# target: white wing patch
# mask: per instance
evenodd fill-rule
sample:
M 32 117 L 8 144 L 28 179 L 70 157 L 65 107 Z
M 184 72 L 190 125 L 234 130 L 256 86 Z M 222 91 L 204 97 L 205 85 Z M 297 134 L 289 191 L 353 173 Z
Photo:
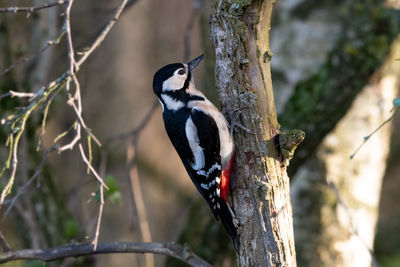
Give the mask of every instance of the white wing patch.
M 206 184 L 202 183 L 199 185 L 206 190 L 210 189 L 209 188 Z
M 220 141 L 220 147 L 221 163 L 224 168 L 229 165 L 234 149 L 233 140 L 229 130 L 229 125 L 228 123 L 222 114 L 210 101 L 206 99 L 205 101 L 191 101 L 188 103 L 188 107 L 202 112 L 212 117 L 217 125 Z
M 165 94 L 161 94 L 161 97 L 163 100 L 167 109 L 171 110 L 176 111 L 185 106 L 185 105 L 182 101 L 176 100 L 169 96 Z M 164 105 L 163 108 L 164 110 Z
M 215 169 L 221 170 L 221 165 L 217 163 L 215 163 L 206 173 L 205 170 L 201 170 L 197 171 L 197 174 L 200 175 L 205 176 L 207 179 L 211 173 L 215 170 L 217 170 Z
M 200 170 L 204 168 L 205 164 L 205 159 L 203 149 L 200 145 L 197 129 L 190 116 L 186 122 L 185 129 L 185 130 L 188 142 L 194 156 L 194 161 L 195 162 L 191 163 L 191 167 L 195 170 Z

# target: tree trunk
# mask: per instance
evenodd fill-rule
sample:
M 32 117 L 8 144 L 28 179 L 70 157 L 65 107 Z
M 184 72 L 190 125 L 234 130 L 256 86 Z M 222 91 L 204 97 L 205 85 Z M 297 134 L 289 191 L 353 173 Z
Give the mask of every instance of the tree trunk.
M 389 150 L 391 127 L 386 125 L 376 132 L 359 151 L 351 161 L 349 157 L 363 141 L 364 136 L 368 135 L 390 116 L 390 110 L 393 106 L 392 102 L 396 95 L 400 81 L 400 63 L 395 59 L 399 58 L 400 39 L 398 38 L 392 46 L 391 52 L 382 68 L 373 75 L 370 84 L 366 85 L 356 98 L 350 109 L 330 134 L 328 134 L 317 150 L 317 155 L 299 170 L 292 185 L 292 193 L 296 231 L 298 262 L 302 266 L 377 266 L 373 254 L 373 244 L 377 219 L 381 187 Z
M 285 168 L 281 168 L 278 151 L 274 140 L 279 131 L 274 103 L 270 69 L 269 31 L 272 8 L 274 1 L 269 0 L 261 1 L 227 1 L 221 0 L 213 2 L 211 21 L 211 37 L 214 43 L 216 51 L 216 82 L 222 107 L 224 111 L 231 119 L 235 118 L 236 113 L 240 113 L 241 121 L 253 134 L 240 131 L 234 135 L 236 146 L 236 162 L 231 179 L 231 191 L 234 211 L 240 223 L 240 249 L 238 255 L 238 266 L 296 266 L 293 235 L 292 214 L 289 191 L 289 181 Z

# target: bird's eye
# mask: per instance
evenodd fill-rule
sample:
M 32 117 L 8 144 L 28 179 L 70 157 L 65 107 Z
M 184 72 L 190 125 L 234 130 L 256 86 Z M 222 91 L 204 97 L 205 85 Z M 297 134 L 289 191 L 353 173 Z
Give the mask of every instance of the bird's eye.
M 181 75 L 185 74 L 186 70 L 185 72 L 185 69 L 180 69 L 178 72 L 179 75 Z

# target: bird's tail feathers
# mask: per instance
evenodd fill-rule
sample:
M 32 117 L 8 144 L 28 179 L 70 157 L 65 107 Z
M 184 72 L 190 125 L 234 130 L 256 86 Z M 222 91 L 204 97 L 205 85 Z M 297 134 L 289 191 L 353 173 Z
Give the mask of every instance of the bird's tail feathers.
M 222 202 L 221 205 L 221 210 L 220 217 L 221 221 L 232 240 L 235 248 L 238 253 L 239 250 L 239 242 L 237 230 L 238 226 L 238 222 L 236 218 L 234 217 L 233 213 L 227 203 Z

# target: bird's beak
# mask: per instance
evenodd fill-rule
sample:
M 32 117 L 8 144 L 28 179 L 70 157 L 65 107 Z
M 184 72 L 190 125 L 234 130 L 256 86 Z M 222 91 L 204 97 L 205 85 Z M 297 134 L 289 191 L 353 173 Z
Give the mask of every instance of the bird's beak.
M 203 59 L 204 55 L 205 54 L 203 54 L 199 56 L 194 59 L 187 64 L 190 72 L 192 72 L 194 69 L 200 62 Z

